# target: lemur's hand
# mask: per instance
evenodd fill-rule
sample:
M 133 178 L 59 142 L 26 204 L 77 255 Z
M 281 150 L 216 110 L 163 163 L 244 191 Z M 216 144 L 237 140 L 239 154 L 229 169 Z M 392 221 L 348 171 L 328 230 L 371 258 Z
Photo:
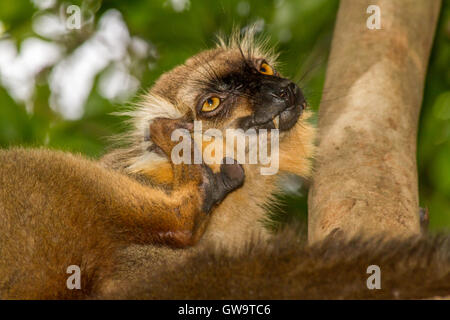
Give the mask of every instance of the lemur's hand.
M 224 157 L 220 168 L 220 172 L 215 173 L 204 163 L 196 164 L 194 161 L 194 152 L 195 144 L 190 134 L 183 135 L 183 139 L 191 139 L 190 144 L 191 146 L 190 163 L 185 163 L 175 164 L 172 158 L 172 149 L 181 142 L 171 140 L 172 132 L 178 129 L 193 130 L 193 124 L 180 119 L 157 118 L 153 120 L 150 126 L 150 138 L 156 146 L 163 153 L 167 156 L 172 164 L 174 175 L 174 187 L 185 185 L 193 182 L 197 184 L 203 197 L 202 212 L 209 213 L 213 207 L 221 202 L 229 193 L 242 186 L 244 182 L 245 176 L 244 170 L 242 166 L 234 160 L 232 164 L 227 164 Z
M 214 174 L 208 166 L 203 164 L 203 168 L 205 175 L 203 186 L 202 186 L 205 191 L 205 199 L 203 209 L 205 212 L 209 212 L 213 206 L 220 203 L 227 195 L 229 193 L 242 186 L 245 178 L 245 173 L 243 168 L 237 161 L 233 159 L 233 164 L 227 164 L 224 157 L 220 168 L 220 172 Z

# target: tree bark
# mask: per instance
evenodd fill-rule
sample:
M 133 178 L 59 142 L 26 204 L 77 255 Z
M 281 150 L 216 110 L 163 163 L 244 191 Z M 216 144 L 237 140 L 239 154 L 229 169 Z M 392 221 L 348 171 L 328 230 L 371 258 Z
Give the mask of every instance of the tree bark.
M 336 23 L 323 94 L 319 112 L 319 136 L 316 169 L 309 195 L 309 241 L 314 242 L 336 232 L 346 237 L 360 235 L 364 237 L 379 234 L 390 236 L 408 236 L 420 233 L 418 198 L 418 181 L 416 163 L 416 141 L 418 121 L 423 94 L 424 82 L 428 60 L 440 8 L 440 0 L 341 0 Z M 366 11 L 370 4 L 380 7 L 381 29 L 368 29 L 365 21 L 372 15 Z

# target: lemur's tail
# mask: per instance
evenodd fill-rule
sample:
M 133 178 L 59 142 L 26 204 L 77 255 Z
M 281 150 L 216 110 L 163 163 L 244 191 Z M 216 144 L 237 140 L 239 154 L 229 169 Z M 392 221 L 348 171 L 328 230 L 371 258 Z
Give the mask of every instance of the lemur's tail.
M 340 241 L 330 239 L 320 244 L 308 246 L 291 232 L 283 232 L 268 244 L 254 243 L 238 255 L 231 255 L 212 249 L 199 253 L 193 257 L 182 267 L 155 273 L 149 271 L 146 279 L 140 279 L 107 298 L 155 299 L 417 299 L 450 296 L 450 235 L 428 236 L 401 241 L 364 240 Z

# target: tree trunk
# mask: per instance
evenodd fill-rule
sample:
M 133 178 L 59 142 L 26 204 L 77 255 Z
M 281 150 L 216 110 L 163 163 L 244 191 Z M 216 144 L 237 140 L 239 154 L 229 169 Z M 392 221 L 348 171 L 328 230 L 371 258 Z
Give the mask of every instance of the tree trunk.
M 416 163 L 416 141 L 418 120 L 423 93 L 425 74 L 440 7 L 440 0 L 341 0 L 336 23 L 322 100 L 319 112 L 319 144 L 315 173 L 309 195 L 309 241 L 314 242 L 336 232 L 346 237 L 355 235 L 370 236 L 383 233 L 389 236 L 409 236 L 420 232 L 418 200 L 418 182 Z M 369 29 L 365 23 L 372 14 L 365 12 L 370 5 L 376 5 L 380 7 L 381 29 Z

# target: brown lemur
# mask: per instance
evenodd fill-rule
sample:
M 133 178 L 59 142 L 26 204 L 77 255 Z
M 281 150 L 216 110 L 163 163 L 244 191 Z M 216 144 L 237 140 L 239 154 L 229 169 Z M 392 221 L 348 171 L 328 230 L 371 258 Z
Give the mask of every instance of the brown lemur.
M 162 76 L 145 96 L 137 109 L 130 112 L 135 128 L 126 136 L 129 146 L 111 151 L 98 162 L 59 152 L 16 149 L 0 152 L 0 298 L 119 298 L 422 298 L 450 294 L 450 237 L 415 238 L 407 241 L 370 241 L 329 239 L 313 246 L 305 245 L 293 230 L 284 230 L 273 237 L 263 226 L 265 215 L 264 206 L 278 188 L 278 179 L 285 172 L 308 177 L 311 170 L 310 160 L 314 154 L 314 129 L 308 121 L 310 115 L 300 88 L 276 72 L 276 55 L 262 42 L 256 41 L 251 30 L 241 36 L 237 33 L 226 43 L 221 40 L 216 48 L 202 52 Z M 171 134 L 176 127 L 191 130 L 193 120 L 202 120 L 203 130 L 213 128 L 223 131 L 230 128 L 280 129 L 279 175 L 261 175 L 259 164 L 173 164 L 170 156 L 176 142 L 171 140 Z M 382 290 L 369 290 L 366 285 L 367 267 L 374 263 L 382 269 Z M 74 264 L 81 268 L 81 290 L 68 290 L 66 268 Z M 202 150 L 209 143 L 201 143 Z

